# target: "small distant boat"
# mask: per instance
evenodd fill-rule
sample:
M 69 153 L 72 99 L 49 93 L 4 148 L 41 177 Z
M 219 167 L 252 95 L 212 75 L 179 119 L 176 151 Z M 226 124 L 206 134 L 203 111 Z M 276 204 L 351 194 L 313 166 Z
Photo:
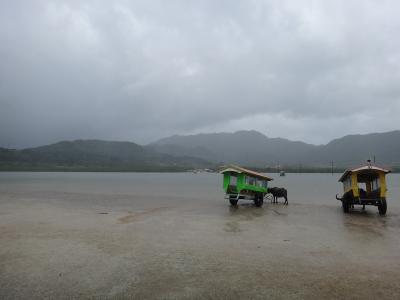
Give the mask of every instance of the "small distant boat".
M 286 176 L 285 171 L 280 171 L 280 176 Z
M 268 181 L 274 180 L 273 179 L 263 174 L 250 170 L 236 166 L 231 165 L 219 172 L 224 175 L 223 180 L 223 188 L 226 194 L 225 199 L 229 199 L 229 201 L 232 206 L 236 206 L 239 199 L 245 200 L 249 200 L 254 201 L 254 203 L 257 207 L 261 207 L 263 204 L 264 195 L 268 193 Z
M 385 215 L 387 210 L 386 195 L 387 188 L 386 187 L 386 174 L 390 173 L 390 170 L 380 167 L 372 165 L 369 160 L 367 165 L 352 169 L 349 169 L 344 172 L 338 181 L 343 183 L 344 194 L 339 198 L 336 194 L 336 199 L 341 201 L 344 213 L 350 212 L 350 208 L 354 207 L 354 205 L 363 205 L 363 209 L 367 205 L 377 206 L 380 215 Z

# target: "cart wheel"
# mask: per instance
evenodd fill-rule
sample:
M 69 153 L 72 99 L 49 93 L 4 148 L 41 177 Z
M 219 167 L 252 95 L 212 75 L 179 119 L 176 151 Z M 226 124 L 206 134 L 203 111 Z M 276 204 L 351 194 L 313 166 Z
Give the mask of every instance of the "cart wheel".
M 385 215 L 387 210 L 387 204 L 386 199 L 382 198 L 384 199 L 381 199 L 381 203 L 378 206 L 379 214 L 381 215 Z
M 263 203 L 263 196 L 261 195 L 256 195 L 256 199 L 254 201 L 256 207 L 262 207 Z
M 342 204 L 343 212 L 345 213 L 349 213 L 350 206 L 349 202 L 347 198 L 343 198 L 342 200 Z
M 233 206 L 237 206 L 238 200 L 233 198 L 234 199 L 229 199 L 230 204 Z

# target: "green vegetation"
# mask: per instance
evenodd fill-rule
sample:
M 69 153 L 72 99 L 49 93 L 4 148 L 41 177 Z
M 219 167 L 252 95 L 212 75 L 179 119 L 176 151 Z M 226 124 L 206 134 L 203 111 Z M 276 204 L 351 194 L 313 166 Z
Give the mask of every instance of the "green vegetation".
M 0 171 L 22 171 L 45 172 L 182 172 L 194 169 L 189 166 L 156 166 L 148 165 L 150 166 L 138 165 L 126 165 L 120 166 L 116 165 L 114 166 L 98 165 L 99 166 L 91 165 L 73 165 L 51 164 L 24 164 L 18 163 L 10 164 L 0 163 Z
M 394 131 L 383 133 L 375 133 L 363 135 L 356 135 L 346 136 L 332 141 L 325 145 L 314 145 L 278 138 L 270 138 L 256 131 L 241 131 L 233 133 L 200 134 L 187 136 L 173 136 L 161 140 L 150 145 L 160 153 L 186 155 L 200 158 L 220 164 L 235 164 L 252 167 L 262 167 L 285 166 L 284 171 L 289 166 L 292 172 L 311 172 L 318 171 L 331 172 L 331 162 L 338 171 L 348 167 L 364 164 L 368 159 L 375 160 L 377 164 L 387 166 L 400 166 L 400 131 Z M 312 166 L 307 168 L 303 166 Z
M 21 150 L 17 150 L 0 148 L 0 171 L 91 171 L 95 172 L 104 171 L 129 172 L 129 171 L 148 172 L 178 172 L 198 168 L 203 168 L 212 166 L 212 164 L 202 159 L 189 157 L 176 157 L 172 155 L 158 153 L 137 144 L 126 142 L 110 142 L 94 140 L 80 140 L 69 142 L 62 142 L 51 145 L 40 147 Z
M 141 172 L 178 172 L 206 168 L 216 170 L 218 166 L 228 163 L 235 163 L 264 173 L 278 173 L 281 169 L 288 173 L 331 173 L 333 164 L 333 173 L 341 173 L 348 167 L 361 164 L 376 154 L 378 164 L 391 168 L 393 172 L 400 172 L 399 154 L 400 150 L 400 132 L 395 132 L 343 138 L 332 142 L 324 146 L 316 146 L 280 139 L 270 139 L 257 132 L 239 132 L 232 134 L 207 134 L 184 137 L 172 137 L 151 145 L 143 146 L 129 142 L 114 142 L 95 140 L 87 140 L 65 141 L 50 145 L 20 150 L 0 148 L 0 171 L 82 171 L 99 172 L 103 171 L 128 172 L 134 171 Z

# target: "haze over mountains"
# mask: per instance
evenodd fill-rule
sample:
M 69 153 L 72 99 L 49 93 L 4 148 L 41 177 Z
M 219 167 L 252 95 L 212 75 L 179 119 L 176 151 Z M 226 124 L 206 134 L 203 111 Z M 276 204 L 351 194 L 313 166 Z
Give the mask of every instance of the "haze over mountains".
M 325 145 L 315 145 L 279 138 L 269 138 L 256 131 L 240 131 L 233 133 L 218 133 L 183 136 L 177 135 L 165 138 L 144 146 L 129 142 L 115 142 L 96 140 L 87 140 L 65 141 L 50 145 L 19 150 L 0 148 L 0 170 L 66 170 L 153 171 L 178 171 L 196 168 L 216 167 L 221 164 L 228 164 L 233 163 L 251 167 L 264 168 L 268 166 L 284 165 L 291 166 L 300 164 L 318 167 L 329 166 L 332 160 L 336 167 L 344 167 L 365 162 L 368 159 L 376 158 L 377 163 L 393 166 L 400 166 L 400 131 L 346 136 L 342 138 L 336 139 Z
M 166 154 L 156 152 L 143 146 L 130 142 L 115 142 L 96 140 L 78 140 L 74 141 L 65 141 L 46 146 L 17 150 L 0 148 L 0 170 L 54 170 L 87 171 L 179 171 L 206 166 L 211 163 L 198 158 L 182 156 L 178 157 Z
M 224 133 L 202 134 L 187 136 L 174 136 L 160 140 L 152 144 L 153 149 L 159 152 L 166 153 L 179 153 L 179 155 L 187 155 L 189 152 L 196 156 L 216 163 L 221 162 L 226 163 L 230 162 L 250 166 L 257 166 L 279 162 L 291 164 L 296 163 L 316 146 L 300 142 L 295 142 L 280 138 L 269 138 L 262 134 L 256 131 L 239 131 L 234 133 Z
M 232 162 L 249 166 L 281 164 L 291 165 L 301 163 L 311 165 L 328 165 L 332 160 L 337 165 L 359 164 L 375 157 L 377 162 L 392 165 L 400 165 L 400 131 L 394 131 L 382 133 L 374 133 L 362 135 L 349 135 L 332 141 L 325 145 L 315 145 L 279 138 L 269 138 L 256 131 L 240 131 L 233 133 L 202 134 L 187 136 L 181 136 L 177 135 L 162 139 L 152 144 L 153 149 L 159 152 L 172 154 L 189 155 L 215 162 Z

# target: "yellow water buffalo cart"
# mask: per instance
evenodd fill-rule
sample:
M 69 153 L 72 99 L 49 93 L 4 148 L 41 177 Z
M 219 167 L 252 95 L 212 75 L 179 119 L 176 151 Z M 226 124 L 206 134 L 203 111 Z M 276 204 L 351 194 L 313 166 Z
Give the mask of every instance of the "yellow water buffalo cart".
M 367 165 L 352 169 L 346 170 L 338 181 L 343 183 L 343 188 L 344 192 L 342 197 L 339 198 L 336 194 L 336 199 L 342 202 L 343 211 L 347 213 L 356 205 L 362 205 L 364 210 L 366 205 L 370 205 L 377 206 L 380 215 L 385 215 L 387 210 L 386 194 L 387 190 L 386 183 L 386 174 L 390 173 L 390 170 L 369 164 Z

